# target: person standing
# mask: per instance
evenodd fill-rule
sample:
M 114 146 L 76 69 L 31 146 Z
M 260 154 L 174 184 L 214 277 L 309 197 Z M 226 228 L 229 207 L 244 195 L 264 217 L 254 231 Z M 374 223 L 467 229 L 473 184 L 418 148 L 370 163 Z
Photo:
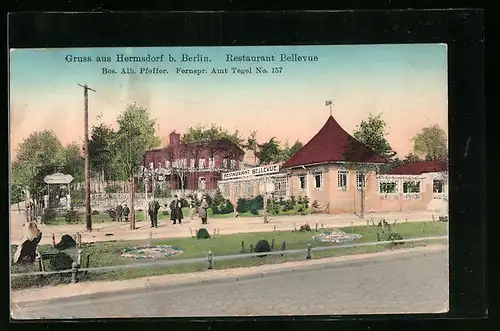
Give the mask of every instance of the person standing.
M 148 208 L 148 212 L 151 222 L 151 227 L 153 227 L 157 228 L 157 216 L 159 208 L 159 204 L 158 201 L 152 199 L 149 204 Z
M 208 213 L 207 211 L 208 207 L 209 207 L 205 197 L 204 197 L 199 207 L 198 213 L 200 217 L 202 220 L 202 224 L 209 224 L 207 223 Z
M 182 208 L 180 200 L 179 200 L 177 195 L 175 195 L 174 198 L 174 200 L 170 203 L 171 219 L 171 220 L 175 226 L 178 220 L 180 225 L 181 224 L 182 218 Z
M 123 209 L 123 215 L 125 222 L 128 222 L 128 218 L 130 213 L 130 210 L 128 206 L 126 205 L 128 204 L 124 204 Z

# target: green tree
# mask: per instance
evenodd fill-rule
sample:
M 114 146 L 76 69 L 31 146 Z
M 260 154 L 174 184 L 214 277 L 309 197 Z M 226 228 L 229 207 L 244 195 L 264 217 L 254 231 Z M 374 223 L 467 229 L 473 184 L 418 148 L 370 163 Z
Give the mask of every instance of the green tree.
M 273 137 L 268 140 L 268 141 L 258 145 L 258 150 L 256 153 L 256 155 L 259 160 L 259 164 L 264 164 L 264 165 L 276 163 L 281 161 L 282 151 L 280 146 L 280 142 Z
M 92 126 L 91 137 L 89 141 L 89 164 L 92 172 L 101 176 L 103 181 L 111 180 L 111 170 L 115 159 L 114 151 L 112 147 L 115 136 L 115 132 L 108 126 L 102 123 L 97 126 Z
M 121 165 L 121 167 L 128 177 L 130 182 L 130 199 L 129 203 L 130 209 L 130 229 L 135 230 L 135 210 L 134 206 L 135 190 L 135 176 L 144 158 L 146 152 L 160 145 L 161 141 L 156 134 L 156 119 L 151 119 L 148 110 L 136 104 L 128 106 L 124 112 L 117 118 L 118 128 L 115 138 L 113 141 L 113 149 Z
M 46 189 L 46 185 L 44 182 L 44 177 L 58 171 L 62 170 L 64 166 L 63 147 L 58 138 L 52 130 L 46 130 L 32 133 L 19 144 L 15 161 L 12 166 L 11 183 L 15 184 L 29 191 L 32 199 L 39 202 L 45 193 Z
M 387 124 L 383 119 L 381 113 L 376 116 L 370 113 L 367 119 L 363 120 L 357 127 L 352 136 L 357 140 L 351 140 L 348 145 L 344 156 L 347 161 L 346 166 L 348 169 L 356 171 L 356 186 L 360 193 L 360 211 L 359 218 L 364 219 L 366 192 L 366 184 L 371 176 L 375 175 L 379 172 L 385 172 L 390 171 L 393 167 L 397 165 L 397 162 L 387 165 L 382 165 L 367 163 L 365 161 L 374 151 L 388 161 L 395 158 L 396 154 L 386 139 L 387 131 L 386 132 Z M 362 143 L 364 146 L 358 144 L 357 141 Z
M 10 204 L 9 206 L 13 204 L 17 204 L 17 207 L 19 213 L 20 211 L 20 207 L 19 203 L 23 200 L 22 187 L 16 184 L 11 184 L 9 188 L 10 190 Z
M 84 180 L 84 158 L 82 154 L 82 149 L 76 142 L 72 142 L 65 147 L 61 150 L 60 155 L 62 167 L 62 172 L 69 174 L 73 176 L 76 182 L 80 182 Z
M 362 121 L 357 127 L 353 134 L 354 138 L 360 142 L 361 142 L 376 152 L 380 155 L 384 157 L 389 158 L 396 156 L 396 154 L 386 139 L 387 131 L 386 133 L 387 126 L 386 122 L 382 118 L 382 112 L 376 116 L 370 113 L 367 119 Z
M 297 140 L 291 147 L 286 143 L 281 152 L 281 160 L 279 161 L 285 162 L 287 161 L 304 146 L 303 145 L 300 141 Z
M 257 157 L 256 153 L 258 149 L 258 143 L 256 137 L 257 132 L 256 130 L 252 130 L 250 133 L 250 134 L 247 139 L 244 147 L 248 150 L 252 151 L 254 158 L 254 164 L 257 164 Z
M 445 131 L 437 125 L 427 127 L 423 128 L 422 132 L 417 134 L 413 139 L 413 149 L 414 153 L 428 160 L 443 160 L 447 159 L 448 155 L 447 144 L 447 139 Z
M 419 157 L 419 156 L 415 154 L 410 152 L 405 158 L 403 161 L 405 163 L 410 163 L 419 162 L 423 160 Z

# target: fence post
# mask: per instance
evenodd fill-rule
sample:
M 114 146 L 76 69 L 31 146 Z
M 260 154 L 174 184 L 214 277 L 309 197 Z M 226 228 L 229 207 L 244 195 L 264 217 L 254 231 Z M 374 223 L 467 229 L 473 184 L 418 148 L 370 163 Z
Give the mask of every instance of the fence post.
M 272 238 L 271 247 L 271 249 L 274 249 L 275 243 L 275 238 Z
M 45 271 L 43 269 L 43 263 L 40 255 L 37 254 L 36 258 L 37 264 L 38 262 L 39 271 L 41 272 Z M 42 277 L 41 275 L 40 278 Z
M 77 282 L 77 264 L 78 263 L 74 262 L 72 264 L 71 274 L 72 273 L 71 279 L 71 283 L 74 284 Z
M 208 254 L 208 270 L 212 270 L 213 268 L 213 255 L 211 251 L 209 251 Z
M 241 241 L 241 252 L 244 253 L 245 251 L 245 245 L 244 241 Z
M 55 239 L 55 235 L 56 234 L 52 233 L 52 240 L 54 248 L 56 245 Z
M 307 250 L 306 259 L 310 259 L 312 258 L 311 251 L 311 246 L 310 242 L 307 246 Z
M 80 267 L 82 264 L 82 258 L 83 250 L 81 249 L 78 250 L 77 265 Z
M 316 222 L 315 226 L 315 230 L 317 233 L 318 229 L 318 222 Z
M 253 244 L 250 244 L 250 252 L 253 252 L 254 248 L 253 250 Z
M 149 233 L 148 243 L 148 247 L 152 247 L 152 232 Z
M 378 232 L 377 233 L 377 241 L 380 242 L 380 236 Z

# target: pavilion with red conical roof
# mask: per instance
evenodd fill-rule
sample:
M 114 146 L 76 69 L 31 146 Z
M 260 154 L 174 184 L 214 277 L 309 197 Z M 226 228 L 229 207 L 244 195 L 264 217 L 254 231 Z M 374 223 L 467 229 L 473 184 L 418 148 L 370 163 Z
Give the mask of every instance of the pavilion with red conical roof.
M 288 172 L 288 191 L 291 196 L 300 197 L 308 197 L 311 205 L 315 202 L 315 209 L 329 213 L 353 213 L 360 214 L 362 208 L 364 212 L 415 210 L 426 210 L 433 201 L 440 198 L 432 188 L 433 182 L 441 180 L 442 167 L 429 166 L 424 169 L 419 165 L 408 164 L 393 173 L 385 175 L 377 175 L 374 170 L 367 171 L 371 166 L 380 165 L 389 161 L 362 143 L 346 132 L 334 118 L 330 115 L 326 122 L 316 135 L 286 162 L 281 167 Z M 414 173 L 416 168 L 422 168 L 422 172 Z M 362 204 L 362 190 L 364 199 Z

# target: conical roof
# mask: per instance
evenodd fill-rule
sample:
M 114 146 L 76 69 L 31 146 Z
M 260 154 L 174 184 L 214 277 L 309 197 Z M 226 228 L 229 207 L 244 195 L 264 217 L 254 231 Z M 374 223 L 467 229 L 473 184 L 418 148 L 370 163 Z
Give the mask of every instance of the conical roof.
M 365 145 L 357 140 L 345 131 L 331 115 L 328 120 L 315 136 L 287 161 L 283 165 L 284 168 L 295 167 L 303 165 L 307 165 L 336 162 L 352 162 L 375 163 L 385 163 L 388 161 Z

